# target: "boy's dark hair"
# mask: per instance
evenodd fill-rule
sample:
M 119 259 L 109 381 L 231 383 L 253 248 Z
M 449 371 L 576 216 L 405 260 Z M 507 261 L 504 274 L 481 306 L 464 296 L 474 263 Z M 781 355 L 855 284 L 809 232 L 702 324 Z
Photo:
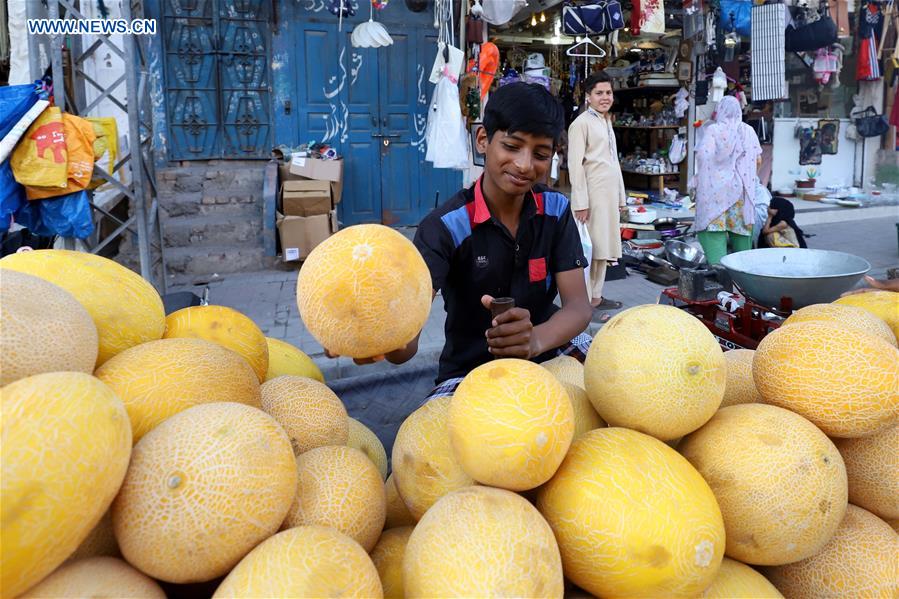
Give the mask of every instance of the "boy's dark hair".
M 565 126 L 564 111 L 559 101 L 540 85 L 520 82 L 503 85 L 491 93 L 484 112 L 483 125 L 490 141 L 496 131 L 504 131 L 508 133 L 520 132 L 551 138 L 556 144 Z
M 597 71 L 588 76 L 584 83 L 585 94 L 590 94 L 598 83 L 611 83 L 611 77 L 604 71 Z

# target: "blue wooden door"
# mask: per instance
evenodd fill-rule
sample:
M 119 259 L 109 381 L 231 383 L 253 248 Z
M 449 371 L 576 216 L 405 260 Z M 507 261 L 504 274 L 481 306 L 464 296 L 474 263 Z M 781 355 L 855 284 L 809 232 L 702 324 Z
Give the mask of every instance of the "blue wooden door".
M 269 56 L 271 0 L 162 0 L 162 20 L 167 120 L 170 157 L 175 160 L 227 158 L 264 158 L 270 154 L 271 135 L 270 64 Z
M 328 14 L 321 0 L 279 2 L 284 12 L 273 43 L 276 142 L 291 147 L 311 140 L 332 144 L 345 158 L 343 202 L 339 205 L 339 217 L 344 226 L 366 222 L 379 222 L 391 225 L 416 225 L 435 205 L 435 199 L 445 200 L 461 186 L 460 172 L 434 169 L 425 160 L 424 138 L 428 107 L 434 87 L 427 79 L 436 50 L 434 28 L 430 26 L 431 12 L 409 13 L 400 1 L 393 2 L 376 17 L 384 23 L 394 40 L 394 45 L 377 49 L 352 48 L 349 37 L 355 25 L 368 17 L 367 4 L 361 3 L 358 15 L 343 22 L 344 30 L 339 33 L 336 18 Z

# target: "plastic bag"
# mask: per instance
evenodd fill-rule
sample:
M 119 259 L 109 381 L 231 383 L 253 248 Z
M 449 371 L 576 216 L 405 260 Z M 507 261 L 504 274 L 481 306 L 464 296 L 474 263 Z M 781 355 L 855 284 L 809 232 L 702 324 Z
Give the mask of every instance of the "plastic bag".
M 15 181 L 10 166 L 9 161 L 4 161 L 0 166 L 0 232 L 4 232 L 9 229 L 11 222 L 11 218 L 26 202 L 25 191 L 23 186 Z
M 751 0 L 721 0 L 720 5 L 721 24 L 722 28 L 725 32 L 735 31 L 742 36 L 751 36 L 751 18 L 752 4 Z
M 22 116 L 38 101 L 39 97 L 33 84 L 21 85 L 0 87 L 0 138 L 5 137 Z
M 458 87 L 445 75 L 437 84 L 431 104 L 426 133 L 427 145 L 426 160 L 432 162 L 435 168 L 448 168 L 463 169 L 467 168 L 469 157 L 469 137 L 459 104 Z
M 86 188 L 90 182 L 93 173 L 94 161 L 94 154 L 93 145 L 95 137 L 92 123 L 82 118 L 66 113 L 62 113 L 67 154 L 67 184 L 66 189 L 26 186 L 26 193 L 29 200 L 41 199 L 69 194 Z
M 590 275 L 590 266 L 592 262 L 592 241 L 590 237 L 588 227 L 586 223 L 576 220 L 577 229 L 581 240 L 582 250 L 586 259 L 587 265 L 584 270 L 585 281 L 586 285 L 588 300 L 591 300 L 592 289 Z
M 92 124 L 95 137 L 93 144 L 93 152 L 95 164 L 110 174 L 114 174 L 115 166 L 118 153 L 118 144 L 117 121 L 112 117 L 91 117 L 87 119 Z M 105 178 L 98 176 L 93 178 L 87 188 L 94 189 L 107 182 Z
M 18 182 L 27 186 L 50 187 L 65 189 L 67 185 L 67 169 L 68 159 L 61 110 L 57 107 L 49 107 L 41 113 L 28 129 L 23 138 L 13 152 L 10 160 L 13 173 Z
M 35 235 L 69 237 L 80 239 L 85 239 L 93 233 L 94 228 L 88 194 L 84 189 L 77 192 L 58 197 L 26 202 L 21 207 L 15 215 L 16 222 L 27 228 Z

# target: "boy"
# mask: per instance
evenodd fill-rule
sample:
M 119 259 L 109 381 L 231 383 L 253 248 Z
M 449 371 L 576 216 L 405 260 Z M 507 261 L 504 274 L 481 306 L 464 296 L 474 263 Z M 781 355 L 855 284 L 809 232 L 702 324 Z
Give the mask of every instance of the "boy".
M 588 266 L 566 197 L 537 183 L 549 170 L 554 149 L 564 126 L 563 108 L 549 92 L 537 85 L 515 82 L 492 92 L 477 139 L 478 150 L 485 154 L 484 174 L 471 188 L 462 190 L 420 222 L 414 241 L 430 270 L 434 289 L 442 291 L 447 315 L 445 327 L 446 342 L 439 362 L 438 387 L 427 399 L 452 393 L 467 373 L 497 356 L 543 361 L 564 352 L 583 359 L 591 337 L 582 334 L 590 321 L 592 310 L 588 300 L 583 269 Z M 418 349 L 417 338 L 406 347 L 387 354 L 386 359 L 398 365 L 410 359 Z M 516 306 L 492 319 L 490 305 L 494 297 L 513 297 Z M 558 290 L 563 307 L 552 304 Z

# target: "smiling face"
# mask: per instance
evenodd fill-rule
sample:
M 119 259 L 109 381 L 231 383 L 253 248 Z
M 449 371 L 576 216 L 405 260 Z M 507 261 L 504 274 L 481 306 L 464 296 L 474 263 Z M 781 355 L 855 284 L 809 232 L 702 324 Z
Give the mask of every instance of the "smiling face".
M 542 180 L 550 168 L 553 154 L 553 138 L 518 131 L 510 134 L 504 131 L 496 131 L 490 141 L 483 126 L 477 132 L 477 144 L 479 152 L 485 154 L 485 176 L 491 188 L 496 188 L 510 196 L 519 196 L 525 193 L 538 181 Z
M 606 114 L 611 109 L 613 102 L 613 94 L 612 87 L 610 82 L 598 82 L 587 95 L 587 101 L 589 106 L 601 114 Z

